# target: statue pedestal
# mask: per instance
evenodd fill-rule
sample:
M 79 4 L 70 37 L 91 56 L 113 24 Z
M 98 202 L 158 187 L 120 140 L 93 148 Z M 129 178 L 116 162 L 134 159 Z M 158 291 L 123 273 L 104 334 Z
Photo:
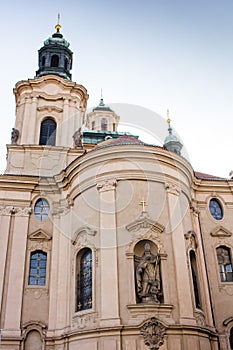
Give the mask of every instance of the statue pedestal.
M 142 302 L 140 303 L 145 304 L 159 304 L 161 303 L 157 300 L 154 300 L 156 299 L 152 297 L 154 296 L 144 296 L 146 297 L 142 297 Z

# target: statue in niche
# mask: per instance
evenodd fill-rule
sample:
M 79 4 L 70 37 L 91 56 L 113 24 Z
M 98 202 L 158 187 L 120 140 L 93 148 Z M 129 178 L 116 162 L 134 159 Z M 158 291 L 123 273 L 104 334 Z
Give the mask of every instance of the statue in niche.
M 14 128 L 12 128 L 11 137 L 11 144 L 16 144 L 19 137 L 19 130 Z
M 74 133 L 73 137 L 74 143 L 75 148 L 81 148 L 83 147 L 82 142 L 82 136 L 83 136 L 81 131 L 81 127 Z
M 158 250 L 156 255 L 152 254 L 149 243 L 146 243 L 144 247 L 144 253 L 141 258 L 136 269 L 136 287 L 137 295 L 141 303 L 159 303 L 162 296 L 161 288 L 160 273 L 159 269 L 160 257 L 159 253 L 162 245 L 158 245 Z

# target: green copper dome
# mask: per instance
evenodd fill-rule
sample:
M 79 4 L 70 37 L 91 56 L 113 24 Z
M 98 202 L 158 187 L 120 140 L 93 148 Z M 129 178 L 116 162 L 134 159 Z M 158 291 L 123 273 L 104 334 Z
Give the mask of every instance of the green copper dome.
M 99 110 L 102 111 L 109 111 L 113 112 L 111 108 L 110 107 L 105 105 L 102 97 L 100 100 L 100 101 L 99 105 L 93 108 L 93 111 Z
M 181 150 L 183 146 L 179 139 L 176 135 L 173 135 L 172 130 L 170 123 L 171 121 L 169 117 L 168 118 L 167 120 L 169 127 L 168 126 L 169 135 L 165 137 L 164 144 L 164 148 L 168 150 L 176 153 L 180 155 L 181 154 Z

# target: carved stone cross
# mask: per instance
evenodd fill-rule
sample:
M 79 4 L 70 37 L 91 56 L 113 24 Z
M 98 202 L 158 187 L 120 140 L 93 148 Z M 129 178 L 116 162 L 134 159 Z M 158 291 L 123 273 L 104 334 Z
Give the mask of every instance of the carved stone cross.
M 140 204 L 142 207 L 142 212 L 145 212 L 146 211 L 145 208 L 147 205 L 146 201 L 145 200 L 141 200 L 140 203 Z

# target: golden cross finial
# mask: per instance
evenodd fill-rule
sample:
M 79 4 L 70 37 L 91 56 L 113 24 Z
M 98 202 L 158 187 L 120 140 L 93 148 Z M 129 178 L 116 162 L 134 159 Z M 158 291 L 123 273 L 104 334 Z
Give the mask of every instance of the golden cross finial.
M 101 87 L 101 100 L 103 97 L 103 92 Z
M 55 28 L 57 31 L 60 31 L 61 27 L 60 22 L 60 13 L 58 13 L 58 20 L 56 25 Z
M 170 125 L 171 122 L 169 109 L 167 109 L 167 123 Z
M 140 203 L 140 204 L 142 207 L 142 212 L 145 212 L 145 208 L 147 205 L 146 201 L 145 200 L 141 200 Z

